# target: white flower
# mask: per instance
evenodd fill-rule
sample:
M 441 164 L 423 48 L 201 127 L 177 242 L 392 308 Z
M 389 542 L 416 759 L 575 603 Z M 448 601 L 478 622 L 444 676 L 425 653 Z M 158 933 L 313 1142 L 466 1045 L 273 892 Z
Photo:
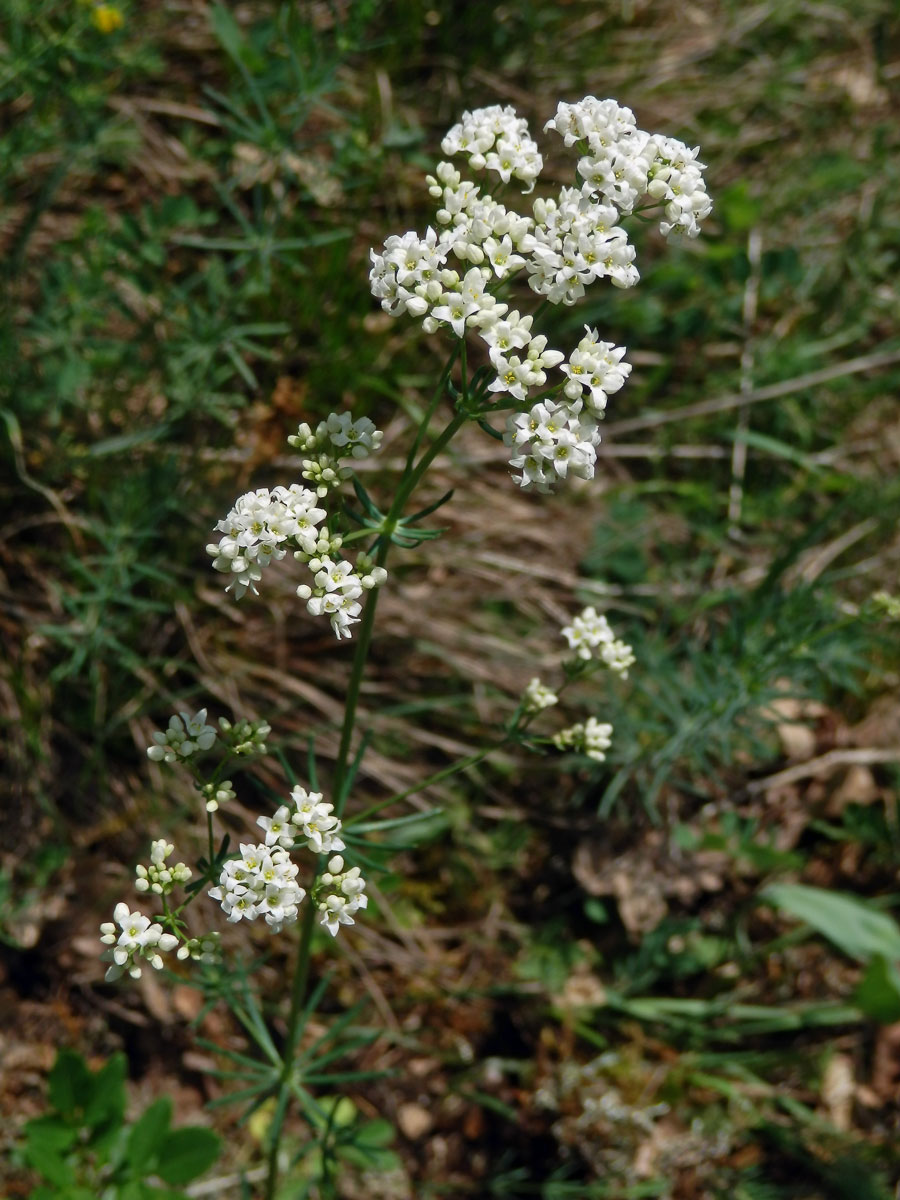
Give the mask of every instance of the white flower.
M 496 275 L 500 278 L 524 265 L 525 261 L 524 257 L 514 253 L 511 237 L 507 234 L 499 240 L 493 237 L 487 238 L 484 243 L 484 250 Z
M 571 400 L 584 399 L 589 415 L 598 420 L 604 415 L 608 396 L 622 387 L 631 371 L 631 365 L 624 361 L 625 349 L 597 339 L 597 331 L 585 326 L 586 335 L 579 343 L 577 349 L 570 354 L 568 362 L 560 368 L 569 380 L 564 389 L 565 395 Z
M 596 203 L 586 184 L 584 189 L 562 188 L 558 200 L 536 200 L 534 206 L 535 220 L 530 257 L 526 263 L 531 288 L 555 304 L 571 305 L 584 294 L 586 285 L 607 275 L 617 286 L 629 287 L 638 281 L 638 273 L 633 264 L 635 253 L 624 230 L 616 225 L 617 215 L 615 207 Z
M 285 557 L 288 542 L 292 540 L 302 549 L 316 542 L 318 535 L 316 528 L 326 516 L 325 511 L 317 507 L 317 492 L 296 484 L 288 488 L 281 486 L 249 492 L 238 498 L 228 515 L 215 528 L 223 535 L 218 543 L 209 544 L 206 551 L 213 556 L 213 568 L 232 577 L 225 591 L 233 591 L 238 600 L 248 589 L 257 594 L 256 584 L 261 578 L 263 568 L 271 562 Z
M 270 847 L 278 845 L 287 850 L 292 847 L 294 839 L 294 832 L 291 825 L 291 815 L 287 806 L 281 805 L 271 818 L 261 817 L 257 819 L 257 824 L 265 831 L 265 844 Z
M 349 412 L 333 412 L 313 430 L 307 423 L 300 424 L 297 433 L 288 437 L 288 444 L 308 456 L 303 461 L 302 476 L 315 485 L 315 497 L 322 497 L 352 474 L 350 468 L 342 465 L 344 458 L 360 459 L 379 449 L 383 435 L 366 416 L 355 420 Z M 301 548 L 313 553 L 311 542 L 316 541 L 307 533 L 301 544 Z M 297 536 L 297 527 L 291 527 L 286 532 Z M 311 523 L 307 520 L 302 523 L 305 530 L 309 530 Z M 302 514 L 297 512 L 293 514 L 298 525 Z M 319 520 L 326 515 L 322 511 Z
M 578 162 L 578 171 L 592 192 L 598 192 L 624 214 L 630 213 L 639 199 L 646 194 L 665 203 L 665 217 L 660 227 L 664 235 L 696 237 L 700 230 L 700 223 L 712 209 L 703 178 L 704 165 L 697 160 L 699 148 L 690 149 L 679 140 L 658 134 L 650 134 L 637 128 L 633 113 L 613 100 L 600 101 L 590 95 L 574 105 L 560 103 L 556 116 L 546 125 L 562 135 L 567 146 L 581 143 L 586 152 Z
M 516 177 L 527 184 L 526 191 L 531 191 L 543 165 L 541 156 L 528 132 L 527 122 L 518 116 L 511 106 L 495 106 L 464 112 L 460 122 L 452 127 L 443 140 L 442 149 L 445 154 L 452 155 L 460 153 L 468 155 L 470 165 L 476 169 L 488 169 L 496 172 L 505 183 Z
M 370 419 L 365 417 L 354 420 L 349 412 L 330 414 L 325 423 L 331 445 L 340 450 L 347 446 L 346 452 L 355 458 L 362 458 L 378 449 L 383 437 L 382 431 L 378 430 Z
M 495 409 L 509 409 L 504 393 L 524 408 L 532 389 L 546 389 L 543 402 L 560 410 L 555 430 L 532 431 L 532 413 L 519 413 L 509 419 L 506 439 L 516 483 L 545 493 L 568 476 L 592 479 L 608 397 L 623 387 L 631 369 L 623 348 L 600 340 L 591 328 L 567 359 L 532 330 L 532 317 L 512 312 L 489 289 L 524 268 L 531 290 L 553 304 L 574 305 L 592 283 L 605 278 L 617 287 L 629 288 L 639 281 L 634 248 L 620 222 L 647 195 L 665 208 L 661 229 L 668 236 L 694 236 L 711 208 L 697 152 L 677 140 L 638 129 L 633 112 L 615 101 L 588 96 L 573 104 L 563 102 L 545 128 L 555 130 L 568 146 L 578 146 L 580 187 L 563 187 L 557 196 L 535 198 L 531 215 L 510 211 L 449 162 L 440 162 L 426 179 L 430 196 L 436 203 L 435 223 L 422 239 L 415 232 L 388 238 L 381 254 L 372 252 L 371 286 L 387 312 L 419 317 L 427 334 L 448 326 L 459 339 L 475 328 L 487 346 L 495 375 L 486 388 L 499 396 Z M 543 163 L 524 121 L 508 106 L 495 105 L 466 112 L 441 143 L 445 155 L 465 155 L 472 170 L 495 172 L 505 184 L 519 178 L 530 193 Z M 253 586 L 252 563 L 240 543 L 229 549 L 240 568 L 239 585 Z M 331 617 L 338 637 L 347 636 L 357 614 L 349 598 L 343 615 Z M 547 388 L 547 371 L 561 365 L 564 384 Z M 319 595 L 310 611 L 331 612 L 336 606 Z M 453 271 L 450 255 L 465 266 Z
M 520 317 L 518 311 L 514 310 L 503 320 L 499 319 L 480 328 L 479 333 L 483 341 L 492 349 L 505 356 L 510 349 L 523 349 L 531 340 L 531 327 L 533 319 L 531 316 Z
M 339 818 L 333 815 L 334 804 L 322 801 L 322 793 L 309 792 L 297 785 L 290 794 L 296 808 L 290 818 L 292 824 L 307 841 L 308 847 L 316 853 L 328 853 L 346 848 L 340 836 L 342 824 Z
M 162 927 L 138 911 L 131 912 L 127 903 L 119 902 L 114 909 L 114 922 L 101 923 L 101 941 L 107 948 L 102 955 L 103 959 L 111 962 L 105 977 L 108 982 L 118 978 L 126 971 L 134 978 L 141 977 L 141 966 L 137 959 L 147 960 L 154 969 L 161 969 L 163 965 L 162 953 L 166 953 L 178 946 L 178 937 L 163 931 Z

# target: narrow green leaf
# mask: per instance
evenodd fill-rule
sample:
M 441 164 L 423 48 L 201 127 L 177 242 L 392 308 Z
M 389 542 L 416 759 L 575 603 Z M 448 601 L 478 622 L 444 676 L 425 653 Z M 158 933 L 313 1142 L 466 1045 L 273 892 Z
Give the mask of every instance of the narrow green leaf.
M 374 503 L 366 490 L 358 478 L 354 475 L 351 481 L 356 495 L 368 516 L 377 522 L 379 522 L 383 519 L 383 515 Z
M 245 46 L 243 34 L 236 20 L 229 10 L 219 3 L 214 3 L 209 10 L 210 23 L 216 37 L 227 54 L 237 62 L 241 62 Z
M 900 928 L 892 917 L 855 896 L 799 884 L 772 884 L 761 893 L 762 899 L 800 919 L 824 936 L 850 957 L 866 962 L 874 956 L 881 955 L 889 960 L 900 960 Z
M 406 816 L 362 823 L 354 825 L 354 833 L 361 834 L 392 829 L 413 827 L 420 824 L 430 824 L 437 818 L 443 818 L 446 823 L 445 809 L 440 808 L 435 808 Z
M 402 519 L 400 523 L 405 526 L 411 525 L 420 519 L 431 514 L 441 507 L 451 499 L 454 493 L 454 489 L 451 489 L 433 503 L 422 509 L 416 513 Z
M 361 739 L 360 744 L 354 757 L 347 770 L 343 785 L 339 796 L 335 797 L 336 811 L 341 812 L 352 789 L 358 771 L 371 739 L 371 731 L 366 731 Z

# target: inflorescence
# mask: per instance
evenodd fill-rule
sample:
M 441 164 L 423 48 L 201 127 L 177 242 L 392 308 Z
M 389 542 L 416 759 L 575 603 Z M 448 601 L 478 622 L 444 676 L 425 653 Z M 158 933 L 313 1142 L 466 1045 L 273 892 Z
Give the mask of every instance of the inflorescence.
M 576 104 L 562 103 L 547 126 L 579 150 L 580 187 L 563 187 L 556 198 L 536 198 L 527 216 L 509 209 L 443 160 L 426 182 L 437 205 L 436 229 L 388 237 L 381 253 L 372 252 L 371 289 L 388 313 L 419 318 L 428 334 L 445 327 L 461 340 L 472 330 L 484 344 L 491 365 L 486 389 L 497 401 L 472 416 L 508 411 L 505 437 L 516 482 L 546 492 L 561 478 L 592 478 L 607 399 L 623 386 L 631 370 L 624 349 L 604 340 L 591 328 L 568 355 L 548 347 L 546 336 L 533 329 L 534 319 L 498 298 L 510 279 L 521 272 L 531 291 L 550 304 L 574 305 L 599 278 L 627 288 L 638 282 L 634 248 L 620 223 L 644 200 L 663 207 L 662 234 L 695 238 L 711 208 L 696 151 L 673 139 L 640 131 L 629 108 L 588 96 Z M 239 855 L 200 863 L 206 874 L 174 909 L 169 898 L 193 876 L 184 863 L 169 864 L 175 847 L 162 838 L 152 841 L 149 864 L 136 867 L 136 890 L 159 897 L 164 911 L 153 919 L 121 902 L 100 929 L 109 980 L 164 965 L 163 954 L 175 950 L 178 958 L 213 963 L 220 953 L 218 932 L 189 937 L 179 914 L 207 883 L 230 923 L 262 919 L 274 933 L 297 921 L 302 904 L 312 904 L 332 936 L 368 904 L 360 867 L 345 867 L 341 820 L 321 794 L 298 786 L 272 816 L 257 818 L 264 840 L 241 844 Z M 301 454 L 301 483 L 247 491 L 216 526 L 220 539 L 206 548 L 236 598 L 256 589 L 266 566 L 292 552 L 313 578 L 296 589 L 312 615 L 327 616 L 339 640 L 360 620 L 362 593 L 385 582 L 386 570 L 363 551 L 353 564 L 342 555 L 343 537 L 323 503 L 354 474 L 352 464 L 379 449 L 383 435 L 369 419 L 334 412 L 315 427 L 303 423 L 288 443 Z M 154 762 L 183 764 L 193 772 L 207 815 L 213 857 L 212 813 L 236 797 L 230 780 L 219 777 L 229 759 L 264 753 L 270 728 L 264 720 L 209 723 L 203 710 L 173 715 L 165 730 L 154 732 L 147 753 Z M 544 163 L 523 119 L 509 106 L 468 111 L 442 142 L 444 154 L 466 156 L 470 169 L 495 173 L 504 186 L 515 180 L 531 193 Z M 560 631 L 575 659 L 564 665 L 568 682 L 600 666 L 624 678 L 635 659 L 630 647 L 616 638 L 605 617 L 589 606 Z M 542 740 L 602 762 L 611 743 L 612 726 L 591 717 Z M 559 702 L 559 695 L 535 676 L 524 691 L 515 720 L 518 731 Z M 327 857 L 327 869 L 312 871 L 308 889 L 298 882 L 297 850 Z M 203 776 L 195 760 L 220 742 L 226 754 L 218 769 Z M 356 481 L 371 516 L 380 517 Z
M 313 584 L 301 584 L 296 590 L 313 616 L 327 616 L 338 639 L 351 637 L 351 626 L 360 620 L 362 592 L 381 585 L 388 575 L 383 567 L 374 565 L 363 553 L 357 556 L 356 566 L 341 556 L 342 537 L 328 528 L 328 512 L 319 504 L 353 473 L 344 460 L 356 461 L 379 449 L 383 435 L 367 417 L 354 421 L 349 413 L 333 413 L 314 430 L 305 423 L 287 441 L 304 456 L 301 474 L 312 486 L 297 484 L 258 489 L 241 495 L 225 518 L 215 525 L 221 539 L 206 546 L 215 569 L 229 576 L 228 590 L 239 600 L 248 590 L 255 594 L 265 568 L 269 563 L 283 559 L 290 549 L 295 559 L 308 567 L 313 577 Z
M 265 839 L 261 843 L 241 843 L 239 856 L 223 861 L 216 884 L 206 893 L 219 903 L 230 923 L 263 919 L 274 933 L 297 921 L 302 902 L 312 903 L 320 915 L 320 924 L 335 937 L 341 925 L 354 925 L 354 914 L 367 906 L 366 884 L 358 867 L 346 868 L 339 852 L 346 848 L 341 835 L 342 823 L 322 794 L 294 786 L 289 804 L 281 805 L 272 816 L 257 818 Z M 156 921 L 121 901 L 114 910 L 114 921 L 101 924 L 101 940 L 106 947 L 103 956 L 110 964 L 105 978 L 112 981 L 126 972 L 137 979 L 145 963 L 161 970 L 166 952 L 177 951 L 177 958 L 212 962 L 218 958 L 219 936 L 215 930 L 195 938 L 188 937 L 177 917 L 187 902 L 173 912 L 168 901 L 177 887 L 185 888 L 193 873 L 184 863 L 169 864 L 175 848 L 163 838 L 152 841 L 149 864 L 136 867 L 135 890 L 162 898 L 164 911 Z M 246 743 L 261 745 L 260 732 L 269 728 L 263 723 L 240 722 L 234 726 L 224 721 L 219 724 L 230 737 L 232 754 L 246 752 Z M 309 891 L 298 883 L 299 867 L 291 855 L 307 849 L 313 856 L 328 855 L 327 869 L 314 876 Z M 198 787 L 210 812 L 223 794 L 234 797 L 229 781 L 213 782 Z M 182 727 L 205 720 L 205 710 L 192 719 L 181 713 Z
M 623 679 L 627 678 L 629 667 L 636 661 L 631 646 L 616 637 L 605 616 L 598 614 L 593 606 L 588 606 L 570 622 L 560 633 L 576 657 L 565 666 L 568 679 L 580 678 L 591 671 L 604 668 Z M 606 751 L 612 743 L 613 726 L 592 716 L 585 721 L 574 724 L 555 733 L 549 740 L 558 750 L 570 750 L 596 761 L 604 761 Z M 519 710 L 527 721 L 559 703 L 559 695 L 535 676 L 525 688 Z
M 381 252 L 371 251 L 370 289 L 388 313 L 421 319 L 426 333 L 446 326 L 460 339 L 471 329 L 482 339 L 495 375 L 487 387 L 510 412 L 505 435 L 516 483 L 545 493 L 570 476 L 592 479 L 607 399 L 623 386 L 630 372 L 624 349 L 604 340 L 588 325 L 578 346 L 567 355 L 547 346 L 547 338 L 533 329 L 533 318 L 497 298 L 512 277 L 523 272 L 530 290 L 551 304 L 574 305 L 594 281 L 605 278 L 625 289 L 639 281 L 634 248 L 619 220 L 634 213 L 638 205 L 663 208 L 660 230 L 667 237 L 696 237 L 711 207 L 697 153 L 678 140 L 638 129 L 632 111 L 613 101 L 588 97 L 575 104 L 560 103 L 555 117 L 545 125 L 579 151 L 580 187 L 563 187 L 557 197 L 535 199 L 529 214 L 513 212 L 444 160 L 426 180 L 436 205 L 435 228 L 388 237 Z M 524 120 L 510 107 L 493 106 L 465 113 L 441 143 L 446 156 L 466 156 L 470 169 L 498 174 L 503 185 L 517 179 L 530 194 L 544 164 Z M 558 368 L 564 380 L 548 383 L 548 372 Z
M 419 318 L 427 334 L 446 328 L 459 340 L 474 332 L 490 365 L 486 394 L 494 399 L 474 417 L 507 412 L 504 440 L 514 480 L 523 488 L 549 493 L 561 480 L 593 478 L 608 398 L 623 387 L 631 371 L 624 351 L 586 324 L 583 338 L 567 354 L 549 346 L 547 337 L 534 328 L 534 317 L 501 298 L 517 275 L 544 303 L 574 305 L 594 282 L 605 279 L 624 289 L 639 282 L 634 249 L 621 220 L 650 209 L 662 209 L 660 227 L 663 236 L 695 238 L 711 210 L 698 151 L 673 138 L 639 129 L 630 108 L 589 96 L 576 103 L 562 102 L 546 126 L 578 153 L 578 186 L 563 187 L 556 196 L 534 198 L 528 213 L 514 211 L 444 160 L 426 180 L 436 206 L 435 224 L 422 236 L 415 232 L 389 236 L 380 252 L 371 251 L 370 289 L 387 313 Z M 353 474 L 353 463 L 379 449 L 383 435 L 369 419 L 334 412 L 314 428 L 304 423 L 288 441 L 302 456 L 301 483 L 247 492 L 215 527 L 221 538 L 207 547 L 215 569 L 230 577 L 227 588 L 237 599 L 256 588 L 266 566 L 292 552 L 314 577 L 296 589 L 312 616 L 327 616 L 338 639 L 349 638 L 360 617 L 362 592 L 385 582 L 386 570 L 359 554 L 355 565 L 342 556 L 343 538 L 322 503 Z M 501 188 L 516 182 L 532 193 L 544 162 L 525 120 L 510 106 L 496 105 L 464 113 L 442 141 L 443 154 L 465 158 L 469 169 L 498 176 Z

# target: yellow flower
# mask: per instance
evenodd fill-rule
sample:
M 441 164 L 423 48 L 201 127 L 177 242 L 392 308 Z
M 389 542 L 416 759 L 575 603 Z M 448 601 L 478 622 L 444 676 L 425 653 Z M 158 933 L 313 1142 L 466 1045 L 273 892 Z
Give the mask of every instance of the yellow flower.
M 95 26 L 101 33 L 106 34 L 112 33 L 123 25 L 124 17 L 120 9 L 112 5 L 100 4 L 93 9 L 92 19 Z

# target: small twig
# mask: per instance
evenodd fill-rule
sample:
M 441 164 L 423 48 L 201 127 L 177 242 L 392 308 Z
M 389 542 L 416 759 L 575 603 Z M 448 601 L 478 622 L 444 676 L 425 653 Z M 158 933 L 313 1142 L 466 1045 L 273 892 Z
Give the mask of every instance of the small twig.
M 785 585 L 789 586 L 797 580 L 801 579 L 809 584 L 819 577 L 826 568 L 850 547 L 877 528 L 878 523 L 875 518 L 867 518 L 828 543 L 815 547 L 800 559 L 794 568 L 785 574 Z
M 137 96 L 115 96 L 109 98 L 107 102 L 111 108 L 132 116 L 136 110 L 190 120 L 215 127 L 221 127 L 221 121 L 215 113 L 194 105 L 171 101 L 159 97 Z
M 744 341 L 740 359 L 740 394 L 746 398 L 753 392 L 753 372 L 755 360 L 755 348 L 753 329 L 756 320 L 761 273 L 762 238 L 758 228 L 754 228 L 749 233 L 747 245 L 749 272 L 744 291 L 742 314 Z M 732 449 L 731 474 L 728 505 L 729 536 L 737 536 L 740 532 L 738 526 L 741 516 L 748 449 L 745 435 L 749 427 L 749 410 L 746 404 L 739 409 L 736 436 Z
M 21 429 L 18 420 L 12 412 L 0 408 L 0 416 L 5 424 L 8 438 L 13 454 L 13 460 L 17 476 L 23 484 L 43 496 L 54 510 L 71 537 L 76 549 L 83 550 L 85 542 L 79 525 L 84 522 L 72 516 L 56 492 L 31 476 L 27 468 Z
M 200 1182 L 189 1186 L 184 1189 L 185 1193 L 192 1198 L 219 1194 L 224 1190 L 231 1189 L 239 1186 L 245 1181 L 252 1183 L 262 1181 L 266 1175 L 266 1167 L 258 1167 L 239 1173 L 235 1173 Z
M 745 790 L 748 794 L 755 795 L 773 788 L 783 787 L 807 778 L 824 773 L 833 768 L 856 765 L 874 765 L 887 763 L 900 762 L 900 749 L 888 749 L 867 748 L 863 749 L 836 749 L 817 757 L 785 769 L 764 778 L 749 782 Z
M 608 437 L 656 427 L 663 424 L 726 411 L 753 403 L 774 399 L 850 375 L 893 365 L 900 362 L 900 350 L 891 350 L 862 356 L 778 383 L 755 389 L 745 394 L 732 394 L 667 411 L 649 413 L 641 417 L 610 423 L 603 428 Z
M 380 1014 L 384 1023 L 384 1027 L 398 1033 L 402 1030 L 400 1024 L 394 1013 L 384 992 L 368 969 L 362 957 L 348 942 L 344 941 L 339 948 L 355 969 L 365 985 L 375 1006 Z

